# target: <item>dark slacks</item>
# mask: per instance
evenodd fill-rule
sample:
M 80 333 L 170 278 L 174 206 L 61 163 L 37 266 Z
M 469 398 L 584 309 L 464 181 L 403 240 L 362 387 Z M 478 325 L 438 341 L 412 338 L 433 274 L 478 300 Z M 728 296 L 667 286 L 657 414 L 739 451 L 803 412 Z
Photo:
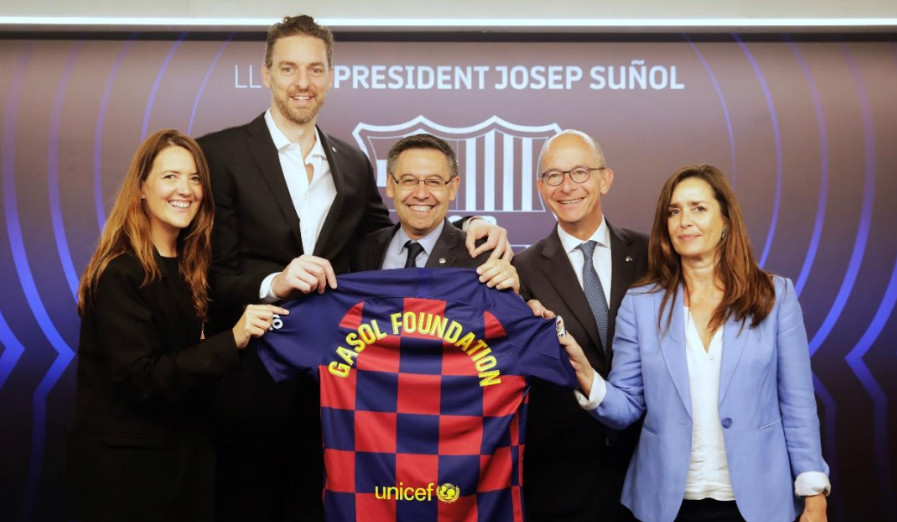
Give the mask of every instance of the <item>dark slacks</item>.
M 708 498 L 699 500 L 684 500 L 676 519 L 676 522 L 744 522 L 744 518 L 740 514 L 735 501 L 720 501 Z
M 315 379 L 305 377 L 275 384 L 265 372 L 255 353 L 246 353 L 243 373 L 230 378 L 231 382 L 225 381 L 219 395 L 219 415 L 217 435 L 216 522 L 317 522 L 323 520 L 323 460 L 318 389 Z

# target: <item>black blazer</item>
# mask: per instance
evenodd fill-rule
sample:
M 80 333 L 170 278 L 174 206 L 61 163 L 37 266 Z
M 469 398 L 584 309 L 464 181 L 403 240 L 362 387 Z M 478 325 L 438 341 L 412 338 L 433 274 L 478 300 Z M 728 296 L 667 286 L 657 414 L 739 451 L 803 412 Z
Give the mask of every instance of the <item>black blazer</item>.
M 276 149 L 262 114 L 248 124 L 219 131 L 197 139 L 210 165 L 212 190 L 216 208 L 213 232 L 212 297 L 217 317 L 228 317 L 227 324 L 239 316 L 240 307 L 259 300 L 258 293 L 262 280 L 271 273 L 279 272 L 294 258 L 303 254 L 299 219 L 292 202 Z M 369 232 L 392 225 L 387 208 L 383 204 L 370 163 L 361 151 L 341 140 L 318 131 L 328 160 L 337 194 L 323 224 L 313 255 L 328 259 L 337 273 L 348 271 L 350 248 Z
M 299 218 L 291 199 L 276 148 L 262 114 L 247 124 L 212 133 L 198 139 L 210 166 L 212 191 L 216 207 L 212 241 L 213 255 L 211 275 L 211 331 L 219 331 L 232 326 L 246 304 L 258 302 L 261 281 L 270 274 L 281 271 L 292 259 L 303 254 Z M 340 140 L 328 136 L 319 130 L 337 193 L 324 222 L 313 254 L 328 259 L 338 274 L 348 270 L 351 247 L 370 231 L 392 226 L 388 211 L 382 202 L 370 164 L 359 150 Z M 293 404 L 294 382 L 275 384 L 266 373 L 251 344 L 244 357 L 244 369 L 223 381 L 217 404 L 224 418 L 242 419 L 250 417 L 249 424 L 270 423 L 275 430 L 284 423 Z M 314 411 L 314 405 L 309 405 L 307 411 Z
M 217 395 L 218 425 L 218 520 L 283 520 L 301 516 L 310 520 L 320 519 L 322 478 L 320 415 L 315 382 L 309 379 L 273 383 L 251 345 L 243 352 L 243 367 L 222 381 Z M 299 219 L 292 202 L 276 149 L 262 114 L 247 124 L 213 133 L 197 139 L 209 162 L 212 190 L 216 207 L 212 241 L 213 257 L 211 274 L 212 332 L 228 328 L 236 321 L 244 304 L 258 302 L 261 282 L 269 274 L 281 271 L 292 259 L 303 254 Z M 337 193 L 322 226 L 313 254 L 328 259 L 337 273 L 347 272 L 352 247 L 368 232 L 393 225 L 383 204 L 369 160 L 356 148 L 318 130 L 329 165 Z M 254 477 L 254 487 L 245 487 L 246 476 Z
M 607 434 L 605 427 L 580 408 L 570 390 L 539 381 L 534 384 L 530 396 L 524 472 L 524 490 L 529 508 L 548 513 L 565 513 L 581 511 L 585 504 L 599 502 L 613 502 L 613 506 L 600 506 L 601 510 L 612 513 L 619 501 L 619 490 L 606 500 L 594 487 L 607 481 L 601 468 L 612 458 L 620 472 L 618 487 L 622 487 L 622 476 L 634 444 L 630 437 L 624 437 L 615 448 L 607 448 L 605 442 Z M 537 299 L 546 307 L 564 318 L 567 331 L 579 342 L 593 367 L 606 378 L 611 365 L 612 346 L 606 347 L 609 357 L 605 355 L 592 313 L 555 227 L 550 234 L 515 257 L 514 262 L 521 280 L 521 293 L 525 299 Z M 609 225 L 611 242 L 612 274 L 608 339 L 613 339 L 616 314 L 627 288 L 647 271 L 647 237 L 643 234 Z
M 471 258 L 465 244 L 466 234 L 446 220 L 443 229 L 426 264 L 427 268 L 443 267 L 462 268 L 476 268 L 487 261 L 492 251 L 484 252 L 475 258 Z M 381 268 L 390 241 L 401 225 L 397 223 L 394 227 L 376 231 L 367 235 L 354 251 L 351 263 L 351 271 L 377 270 Z
M 143 286 L 144 272 L 136 258 L 126 254 L 111 261 L 99 280 L 95 297 L 88 300 L 87 310 L 81 321 L 74 410 L 66 441 L 66 487 L 77 516 L 83 521 L 211 520 L 213 511 L 214 455 L 211 439 L 212 386 L 217 377 L 237 367 L 239 358 L 232 332 L 228 331 L 200 342 L 202 324 L 193 311 L 189 290 L 178 274 L 177 260 L 155 256 L 163 275 L 162 279 Z

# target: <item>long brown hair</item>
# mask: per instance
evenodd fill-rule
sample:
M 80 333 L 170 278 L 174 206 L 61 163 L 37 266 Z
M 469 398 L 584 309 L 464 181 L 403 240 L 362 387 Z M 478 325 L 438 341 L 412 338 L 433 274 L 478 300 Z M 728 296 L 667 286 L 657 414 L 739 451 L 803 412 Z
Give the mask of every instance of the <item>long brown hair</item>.
M 635 286 L 657 285 L 656 291 L 664 291 L 661 310 L 665 309 L 671 298 L 675 299 L 678 287 L 685 284 L 682 272 L 680 255 L 673 248 L 669 233 L 668 220 L 670 202 L 675 189 L 683 180 L 694 177 L 703 180 L 710 186 L 719 205 L 725 222 L 726 231 L 717 248 L 716 277 L 723 286 L 724 293 L 723 298 L 711 317 L 709 328 L 713 331 L 731 317 L 744 324 L 749 317 L 751 326 L 756 326 L 765 319 L 773 307 L 775 291 L 770 274 L 761 269 L 755 259 L 739 205 L 734 193 L 722 172 L 713 165 L 701 164 L 685 167 L 672 174 L 665 184 L 658 199 L 649 245 L 648 272 Z M 666 329 L 672 319 L 672 305 L 668 313 Z M 658 327 L 661 328 L 661 317 L 658 317 Z
M 147 138 L 140 146 L 132 159 L 112 209 L 103 229 L 97 248 L 82 276 L 78 291 L 78 314 L 84 315 L 95 292 L 100 278 L 110 262 L 120 255 L 130 254 L 137 258 L 145 273 L 143 285 L 159 279 L 161 272 L 154 258 L 155 249 L 151 235 L 150 219 L 145 206 L 141 201 L 142 187 L 152 169 L 153 163 L 160 152 L 169 147 L 181 147 L 192 154 L 202 186 L 203 194 L 197 214 L 187 228 L 180 231 L 177 242 L 179 272 L 189 287 L 192 295 L 193 307 L 198 317 L 205 320 L 208 306 L 208 290 L 207 273 L 211 258 L 211 246 L 210 242 L 214 213 L 208 164 L 198 144 L 190 137 L 173 128 L 156 132 Z

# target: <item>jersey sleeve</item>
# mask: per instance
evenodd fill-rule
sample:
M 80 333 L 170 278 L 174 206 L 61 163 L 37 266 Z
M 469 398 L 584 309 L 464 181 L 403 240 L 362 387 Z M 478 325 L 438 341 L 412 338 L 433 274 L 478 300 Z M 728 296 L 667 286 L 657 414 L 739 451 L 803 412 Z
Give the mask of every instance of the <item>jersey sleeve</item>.
M 533 316 L 521 321 L 519 325 L 522 335 L 516 342 L 521 343 L 521 357 L 520 362 L 522 374 L 537 378 L 565 387 L 573 389 L 578 389 L 578 381 L 567 354 L 558 341 L 555 319 L 544 319 Z
M 489 289 L 483 291 L 492 292 L 495 300 L 492 309 L 501 323 L 505 325 L 510 342 L 516 346 L 518 355 L 517 372 L 521 375 L 541 379 L 555 384 L 573 389 L 579 388 L 576 376 L 565 351 L 558 341 L 556 323 L 555 319 L 545 319 L 534 316 L 530 308 L 516 295 L 507 291 L 501 292 Z
M 318 367 L 332 350 L 338 331 L 340 315 L 334 308 L 333 292 L 329 291 L 322 295 L 312 294 L 283 304 L 282 306 L 290 311 L 290 315 L 282 316 L 277 315 L 270 330 L 262 338 L 255 340 L 259 357 L 267 370 L 275 381 L 287 380 L 302 374 L 317 374 Z

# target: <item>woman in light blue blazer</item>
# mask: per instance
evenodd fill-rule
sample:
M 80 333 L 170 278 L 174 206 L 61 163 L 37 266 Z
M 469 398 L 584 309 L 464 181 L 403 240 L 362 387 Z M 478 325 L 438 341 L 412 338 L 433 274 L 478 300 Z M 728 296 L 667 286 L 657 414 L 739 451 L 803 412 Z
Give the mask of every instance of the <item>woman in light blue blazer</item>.
M 680 169 L 666 183 L 658 201 L 649 248 L 649 273 L 625 296 L 617 316 L 612 370 L 606 382 L 591 368 L 572 336 L 562 336 L 584 393 L 577 392 L 582 406 L 611 428 L 622 429 L 645 415 L 640 440 L 628 470 L 621 501 L 641 520 L 662 522 L 703 520 L 767 522 L 811 521 L 826 521 L 826 496 L 830 489 L 827 466 L 822 457 L 807 338 L 800 307 L 791 280 L 763 272 L 755 261 L 738 203 L 723 174 L 713 166 L 699 165 Z

